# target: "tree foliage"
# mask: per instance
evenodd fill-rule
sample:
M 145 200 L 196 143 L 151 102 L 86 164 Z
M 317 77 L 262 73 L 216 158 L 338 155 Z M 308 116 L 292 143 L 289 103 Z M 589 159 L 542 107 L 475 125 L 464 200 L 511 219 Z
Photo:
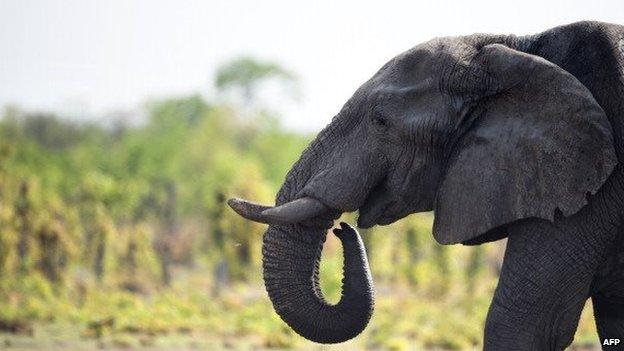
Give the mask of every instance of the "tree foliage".
M 219 68 L 216 75 L 215 84 L 218 90 L 238 89 L 242 94 L 243 98 L 246 103 L 250 103 L 255 97 L 261 83 L 271 79 L 279 80 L 283 84 L 290 84 L 296 82 L 295 75 L 274 62 L 261 61 L 250 57 L 240 57 L 225 64 Z

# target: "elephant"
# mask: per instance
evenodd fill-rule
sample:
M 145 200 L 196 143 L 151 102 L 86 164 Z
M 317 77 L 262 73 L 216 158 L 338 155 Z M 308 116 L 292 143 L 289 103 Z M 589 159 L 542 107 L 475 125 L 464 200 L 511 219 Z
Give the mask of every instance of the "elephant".
M 321 251 L 329 229 L 343 213 L 359 211 L 357 226 L 361 228 L 390 224 L 415 212 L 434 211 L 433 236 L 440 244 L 476 245 L 508 238 L 499 280 L 485 321 L 483 346 L 487 350 L 561 350 L 571 344 L 586 300 L 592 298 L 599 337 L 603 339 L 624 338 L 624 169 L 621 163 L 624 156 L 624 26 L 586 20 L 553 28 L 540 33 L 522 36 L 481 34 L 431 39 L 391 59 L 353 94 L 329 124 L 319 133 L 288 172 L 273 207 L 235 198 L 228 200 L 230 207 L 245 218 L 270 225 L 263 237 L 263 273 L 266 289 L 277 314 L 300 335 L 317 343 L 339 343 L 355 337 L 364 330 L 372 316 L 374 301 L 373 283 L 362 239 L 354 228 L 344 222 L 334 230 L 344 249 L 342 296 L 337 304 L 327 303 L 320 289 L 318 276 Z

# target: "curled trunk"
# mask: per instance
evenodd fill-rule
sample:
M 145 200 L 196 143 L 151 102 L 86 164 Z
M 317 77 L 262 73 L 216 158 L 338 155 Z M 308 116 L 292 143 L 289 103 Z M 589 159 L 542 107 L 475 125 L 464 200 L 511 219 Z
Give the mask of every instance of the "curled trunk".
M 374 303 L 372 279 L 363 243 L 357 232 L 346 224 L 342 224 L 342 230 L 334 231 L 342 243 L 344 255 L 342 295 L 338 304 L 332 305 L 324 299 L 319 283 L 319 268 L 322 248 L 326 238 L 327 231 L 324 227 L 323 215 L 318 215 L 319 222 L 311 221 L 295 224 L 285 224 L 281 223 L 270 225 L 263 238 L 263 272 L 266 289 L 277 313 L 296 332 L 309 340 L 321 343 L 336 343 L 348 340 L 358 335 L 367 325 L 371 317 Z M 353 128 L 353 120 L 336 116 L 333 123 L 323 130 L 305 151 L 287 175 L 284 183 L 277 196 L 276 205 L 283 209 L 285 204 L 292 203 L 301 198 L 301 191 L 311 179 L 327 168 L 327 162 L 332 159 L 331 154 L 332 150 L 339 149 L 338 144 L 348 142 L 344 139 Z M 305 214 L 314 213 L 323 210 L 334 219 L 340 213 L 307 200 Z M 263 210 L 263 218 L 269 213 Z M 369 189 L 358 189 L 365 192 Z
M 326 237 L 326 230 L 298 225 L 282 226 L 270 226 L 263 238 L 263 259 L 264 279 L 267 291 L 276 311 L 284 321 L 300 335 L 310 340 L 321 343 L 336 343 L 348 340 L 359 334 L 366 326 L 372 315 L 373 309 L 373 285 L 363 243 L 356 231 L 344 224 L 343 229 L 337 235 L 342 242 L 344 253 L 344 274 L 341 299 L 337 304 L 331 305 L 324 298 L 319 285 L 319 269 L 322 247 Z

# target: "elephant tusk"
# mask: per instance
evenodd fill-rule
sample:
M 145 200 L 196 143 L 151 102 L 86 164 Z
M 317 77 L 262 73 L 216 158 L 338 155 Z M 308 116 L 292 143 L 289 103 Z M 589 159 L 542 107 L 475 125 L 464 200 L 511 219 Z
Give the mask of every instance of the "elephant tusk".
M 297 199 L 279 206 L 273 207 L 256 204 L 243 199 L 239 199 L 235 198 L 228 200 L 228 205 L 237 213 L 247 219 L 258 222 L 267 224 L 282 225 L 295 224 L 310 219 L 315 218 L 330 209 L 318 200 L 310 197 L 306 197 Z
M 266 209 L 261 213 L 264 217 L 277 224 L 295 224 L 318 216 L 329 210 L 329 208 L 318 200 L 310 197 L 304 197 L 273 208 Z
M 238 214 L 243 217 L 250 220 L 261 223 L 270 224 L 262 215 L 263 211 L 271 208 L 270 206 L 266 206 L 250 202 L 246 200 L 237 198 L 232 198 L 227 201 L 228 205 Z

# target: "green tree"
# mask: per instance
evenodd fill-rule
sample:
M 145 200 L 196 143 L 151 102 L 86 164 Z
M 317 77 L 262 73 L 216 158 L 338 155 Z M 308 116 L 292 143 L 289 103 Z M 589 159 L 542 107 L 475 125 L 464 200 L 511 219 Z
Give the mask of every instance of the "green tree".
M 475 290 L 479 276 L 486 263 L 485 262 L 485 248 L 482 246 L 475 246 L 470 249 L 470 253 L 466 267 L 465 271 L 466 281 L 466 292 L 469 297 L 473 297 L 475 293 Z
M 29 256 L 32 243 L 32 235 L 35 227 L 34 220 L 33 207 L 31 197 L 31 184 L 27 181 L 22 181 L 19 188 L 19 193 L 14 205 L 15 209 L 17 228 L 19 238 L 17 246 L 18 263 L 19 273 L 24 274 L 28 272 L 29 268 Z
M 67 267 L 66 262 L 68 254 L 67 242 L 68 236 L 64 227 L 59 218 L 53 218 L 56 216 L 47 216 L 39 227 L 36 233 L 36 240 L 39 247 L 39 254 L 37 267 L 43 274 L 46 278 L 52 282 L 60 282 L 62 278 L 64 269 Z
M 271 79 L 277 79 L 283 84 L 288 84 L 293 85 L 296 81 L 295 75 L 288 71 L 276 63 L 263 61 L 248 57 L 240 57 L 225 64 L 218 69 L 215 80 L 215 85 L 218 90 L 222 91 L 233 88 L 239 90 L 242 94 L 243 100 L 246 104 L 250 105 L 256 96 L 258 88 L 261 83 Z
M 167 180 L 162 186 L 163 197 L 158 207 L 159 222 L 159 227 L 155 241 L 155 250 L 159 259 L 161 267 L 161 282 L 166 286 L 171 284 L 172 277 L 171 268 L 173 261 L 173 247 L 178 233 L 177 194 L 177 188 L 175 183 Z
M 436 286 L 434 286 L 434 290 L 438 295 L 443 296 L 448 292 L 450 288 L 451 276 L 451 268 L 449 252 L 449 247 L 437 243 L 433 243 L 433 250 L 431 259 L 432 259 L 437 272 Z

